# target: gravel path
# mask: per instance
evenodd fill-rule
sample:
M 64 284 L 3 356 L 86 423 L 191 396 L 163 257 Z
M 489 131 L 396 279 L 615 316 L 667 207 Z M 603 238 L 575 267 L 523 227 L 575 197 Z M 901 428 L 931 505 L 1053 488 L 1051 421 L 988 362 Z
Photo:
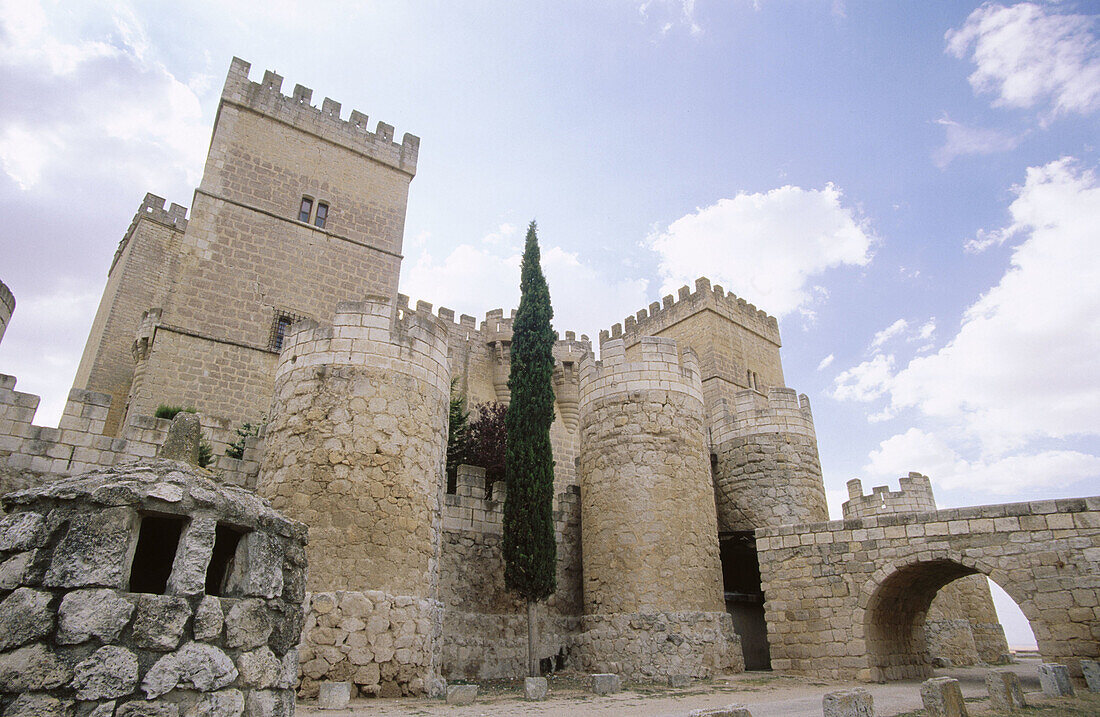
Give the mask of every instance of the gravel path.
M 311 717 L 339 717 L 398 716 L 499 717 L 507 715 L 559 715 L 571 717 L 626 715 L 642 717 L 685 717 L 692 709 L 737 704 L 747 705 L 754 717 L 820 717 L 823 694 L 837 690 L 863 686 L 873 694 L 877 717 L 887 717 L 920 708 L 919 681 L 907 681 L 876 685 L 827 681 L 765 673 L 744 673 L 679 690 L 642 687 L 607 696 L 595 696 L 577 688 L 575 680 L 564 687 L 551 682 L 551 698 L 544 702 L 527 702 L 514 696 L 518 690 L 492 690 L 470 706 L 450 706 L 439 700 L 417 699 L 355 699 L 347 710 L 319 710 L 313 701 L 299 701 L 297 714 Z M 984 680 L 987 668 L 937 669 L 937 674 L 959 678 L 965 697 L 980 697 L 986 694 Z M 1009 668 L 1020 674 L 1024 692 L 1039 690 L 1035 660 L 1026 660 Z

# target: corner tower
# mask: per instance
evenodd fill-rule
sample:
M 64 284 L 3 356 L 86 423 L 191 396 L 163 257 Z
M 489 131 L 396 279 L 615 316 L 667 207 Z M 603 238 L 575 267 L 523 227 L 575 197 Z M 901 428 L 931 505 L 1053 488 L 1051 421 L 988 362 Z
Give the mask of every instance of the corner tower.
M 117 316 L 127 333 L 120 342 L 113 328 L 93 329 L 77 384 L 108 373 L 113 387 L 129 383 L 127 414 L 149 413 L 161 402 L 193 406 L 206 416 L 234 423 L 258 420 L 268 410 L 278 350 L 289 326 L 297 319 L 330 317 L 340 302 L 357 300 L 366 294 L 396 297 L 408 188 L 416 170 L 419 139 L 409 133 L 395 143 L 393 127 L 381 121 L 368 130 L 368 117 L 357 110 L 342 120 L 340 103 L 326 97 L 318 108 L 311 104 L 312 90 L 297 84 L 289 95 L 282 94 L 283 77 L 268 70 L 259 83 L 249 80 L 250 64 L 234 57 L 220 99 L 202 181 L 196 191 L 185 230 L 166 249 L 149 245 L 147 251 L 172 257 L 155 271 L 143 271 L 133 285 L 148 284 L 151 290 L 141 293 L 126 285 L 107 289 L 103 302 L 112 306 L 135 304 L 136 316 Z M 130 350 L 143 311 L 157 319 L 142 328 L 142 341 L 131 357 Z M 140 235 L 132 235 L 127 250 L 137 256 Z

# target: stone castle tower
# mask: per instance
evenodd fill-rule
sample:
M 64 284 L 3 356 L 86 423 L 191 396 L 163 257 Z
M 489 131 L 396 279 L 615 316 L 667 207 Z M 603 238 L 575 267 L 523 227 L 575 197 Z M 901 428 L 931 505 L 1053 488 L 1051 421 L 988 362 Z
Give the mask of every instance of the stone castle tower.
M 300 646 L 302 694 L 315 694 L 319 680 L 351 680 L 362 694 L 398 695 L 428 691 L 438 678 L 514 677 L 525 665 L 525 608 L 503 585 L 501 545 L 503 485 L 486 486 L 483 469 L 462 466 L 450 492 L 444 475 L 449 398 L 457 390 L 471 405 L 508 401 L 512 320 L 499 308 L 480 321 L 397 293 L 408 186 L 416 171 L 419 140 L 408 133 L 396 144 L 392 127 L 380 122 L 372 133 L 359 111 L 341 120 L 340 104 L 326 98 L 318 109 L 300 84 L 287 97 L 275 72 L 251 82 L 248 63 L 234 58 L 220 101 L 205 171 L 191 210 L 148 194 L 118 248 L 60 428 L 32 426 L 36 397 L 14 391 L 14 378 L 0 376 L 0 416 L 12 429 L 0 437 L 0 491 L 153 455 L 168 423 L 148 416 L 160 403 L 193 406 L 200 413 L 222 480 L 252 489 L 310 529 L 307 610 Z M 555 462 L 554 520 L 558 544 L 557 589 L 540 614 L 538 655 L 548 669 L 566 665 L 642 678 L 710 675 L 723 670 L 768 667 L 769 649 L 755 531 L 828 519 L 809 399 L 784 385 L 777 320 L 701 278 L 600 334 L 600 363 L 588 338 L 567 330 L 554 347 L 555 420 L 550 430 Z M 261 435 L 247 439 L 239 458 L 225 455 L 236 426 L 267 421 Z

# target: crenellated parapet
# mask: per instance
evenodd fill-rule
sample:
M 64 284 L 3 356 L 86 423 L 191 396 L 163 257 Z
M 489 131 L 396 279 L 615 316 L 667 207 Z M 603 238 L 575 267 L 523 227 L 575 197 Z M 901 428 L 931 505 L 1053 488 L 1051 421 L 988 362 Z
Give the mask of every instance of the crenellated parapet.
M 798 394 L 794 389 L 782 387 L 769 387 L 767 393 L 751 390 L 743 390 L 736 393 L 732 400 L 722 399 L 714 416 L 711 432 L 711 442 L 713 446 L 718 446 L 732 439 L 763 433 L 783 433 L 817 440 L 808 395 Z
M 140 221 L 147 220 L 177 230 L 182 233 L 187 229 L 187 207 L 174 203 L 166 210 L 164 207 L 166 199 L 148 192 L 134 216 L 130 225 L 120 241 L 112 260 L 108 275 L 111 274 L 129 243 Z
M 312 89 L 297 84 L 290 96 L 281 94 L 283 77 L 272 71 L 266 71 L 260 83 L 249 81 L 250 63 L 234 57 L 222 95 L 222 102 L 246 108 L 298 128 L 412 175 L 416 172 L 420 138 L 405 132 L 400 144 L 394 142 L 394 127 L 379 120 L 373 132 L 368 129 L 368 116 L 354 109 L 347 120 L 341 119 L 341 104 L 329 98 L 324 99 L 320 108 L 311 105 Z
M 681 351 L 674 340 L 643 335 L 639 340 L 641 349 L 638 360 L 628 361 L 623 339 L 611 339 L 602 343 L 600 360 L 596 361 L 590 352 L 581 359 L 579 381 L 580 401 L 582 405 L 603 400 L 611 396 L 638 390 L 657 390 L 680 394 L 698 401 L 701 412 L 703 397 L 697 357 L 689 350 Z
M 610 331 L 600 331 L 600 344 L 607 340 L 622 338 L 628 346 L 640 337 L 656 335 L 687 317 L 705 310 L 710 310 L 757 334 L 775 344 L 781 345 L 777 320 L 747 301 L 731 293 L 726 293 L 721 286 L 712 286 L 709 279 L 701 277 L 696 280 L 694 292 L 686 285 L 680 288 L 676 296 L 666 295 L 661 302 L 654 302 L 634 315 L 626 318 L 623 323 L 613 325 Z
M 886 485 L 873 487 L 871 495 L 863 495 L 861 480 L 857 478 L 847 481 L 849 500 L 842 504 L 843 518 L 860 518 L 878 514 L 913 512 L 925 512 L 937 510 L 936 504 L 929 477 L 916 472 L 911 472 L 899 479 L 899 491 L 891 491 Z

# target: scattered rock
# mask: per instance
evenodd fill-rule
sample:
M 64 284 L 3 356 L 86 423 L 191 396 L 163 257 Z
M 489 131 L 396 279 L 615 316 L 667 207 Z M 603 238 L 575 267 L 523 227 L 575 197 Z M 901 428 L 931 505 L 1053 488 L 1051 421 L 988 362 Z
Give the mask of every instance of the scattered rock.
M 350 701 L 352 690 L 352 684 L 349 682 L 339 682 L 323 681 L 319 683 L 318 708 L 323 709 L 343 709 L 347 707 Z
M 590 675 L 590 682 L 591 690 L 594 694 L 603 695 L 615 693 L 621 691 L 621 679 L 617 674 L 605 673 L 599 673 Z
M 823 698 L 823 717 L 875 717 L 872 695 L 866 689 L 858 688 L 857 689 L 836 691 L 826 694 Z
M 446 700 L 447 704 L 458 705 L 467 705 L 471 704 L 476 700 L 478 693 L 478 686 L 475 684 L 463 684 L 459 685 L 450 685 L 447 687 Z
M 524 686 L 525 688 L 525 699 L 532 701 L 541 701 L 547 699 L 548 689 L 548 682 L 546 678 L 542 677 L 526 677 Z
M 929 717 L 969 717 L 958 680 L 948 677 L 938 677 L 927 680 L 922 683 L 920 692 L 924 708 Z

